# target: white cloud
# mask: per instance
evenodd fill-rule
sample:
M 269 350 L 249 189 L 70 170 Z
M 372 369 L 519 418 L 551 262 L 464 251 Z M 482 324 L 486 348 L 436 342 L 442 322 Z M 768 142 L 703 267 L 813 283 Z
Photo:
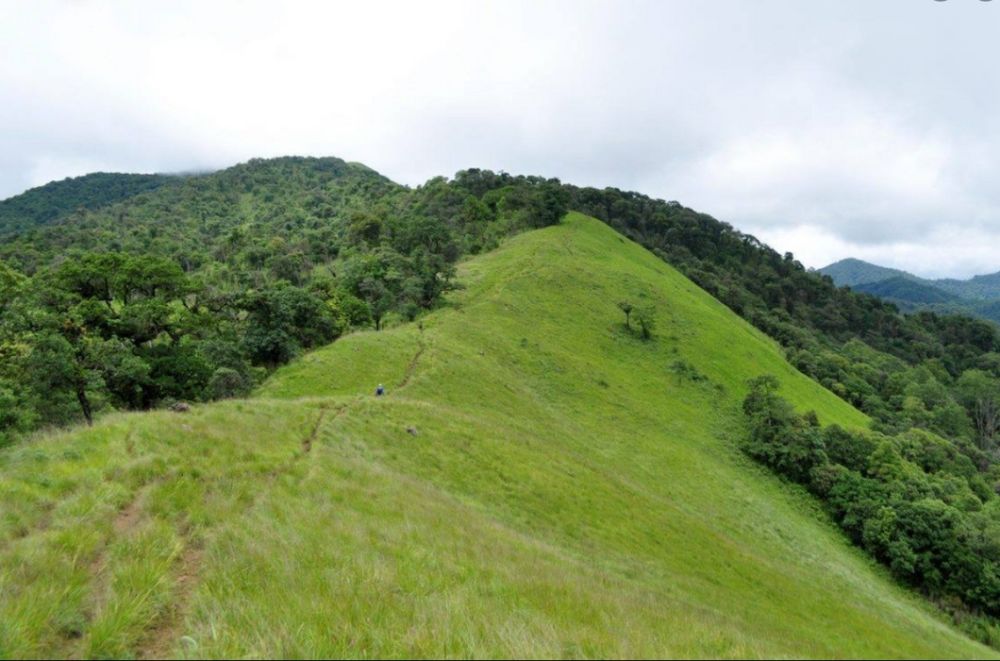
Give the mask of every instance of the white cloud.
M 1000 269 L 1000 259 L 984 248 L 1000 240 L 1000 196 L 992 180 L 1000 150 L 1000 120 L 993 112 L 1000 89 L 995 33 L 996 9 L 988 3 L 849 0 L 822 4 L 796 0 L 632 2 L 495 2 L 342 2 L 45 2 L 0 4 L 0 196 L 15 193 L 30 185 L 95 169 L 171 171 L 224 166 L 250 157 L 289 154 L 336 155 L 363 162 L 406 184 L 471 166 L 547 175 L 582 184 L 619 186 L 686 203 L 774 241 L 776 249 L 796 251 L 811 266 L 850 254 L 910 269 L 945 273 Z
M 997 270 L 996 234 L 990 231 L 953 224 L 946 224 L 933 230 L 919 241 L 901 240 L 874 245 L 847 241 L 825 228 L 812 225 L 800 225 L 781 228 L 759 228 L 751 233 L 777 249 L 783 246 L 798 245 L 804 247 L 795 257 L 806 264 L 815 267 L 829 264 L 848 255 L 889 267 L 903 269 L 925 278 L 965 277 L 992 272 Z

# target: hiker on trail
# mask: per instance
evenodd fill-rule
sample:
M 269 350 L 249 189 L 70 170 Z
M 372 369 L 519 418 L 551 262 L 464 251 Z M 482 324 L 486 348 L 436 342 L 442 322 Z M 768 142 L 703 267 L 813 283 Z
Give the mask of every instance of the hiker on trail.
M 385 391 L 383 384 L 379 384 L 376 389 L 376 393 L 375 391 L 376 396 L 380 396 L 384 395 Z

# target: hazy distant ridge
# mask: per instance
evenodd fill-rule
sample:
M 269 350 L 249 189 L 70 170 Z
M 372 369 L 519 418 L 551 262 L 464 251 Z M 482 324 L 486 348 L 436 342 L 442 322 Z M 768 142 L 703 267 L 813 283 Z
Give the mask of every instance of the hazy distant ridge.
M 967 280 L 953 279 L 925 279 L 904 271 L 881 266 L 849 257 L 818 270 L 830 276 L 837 285 L 850 287 L 854 290 L 872 294 L 897 304 L 905 311 L 928 309 L 941 312 L 956 312 L 970 314 L 1000 322 L 1000 272 L 986 275 L 979 275 Z

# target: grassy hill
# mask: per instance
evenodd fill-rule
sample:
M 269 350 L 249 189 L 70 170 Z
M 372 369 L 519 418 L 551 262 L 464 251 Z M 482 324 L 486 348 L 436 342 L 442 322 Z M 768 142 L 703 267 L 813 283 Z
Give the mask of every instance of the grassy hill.
M 35 440 L 0 453 L 0 656 L 411 656 L 668 656 L 955 657 L 991 654 L 941 622 L 921 600 L 894 585 L 881 570 L 851 547 L 808 497 L 747 461 L 736 448 L 743 427 L 738 409 L 746 379 L 767 372 L 780 377 L 784 396 L 828 422 L 865 426 L 865 417 L 785 363 L 778 346 L 656 257 L 594 220 L 572 213 L 562 225 L 520 235 L 492 253 L 462 263 L 462 289 L 420 323 L 351 335 L 282 369 L 253 398 L 197 407 L 189 413 L 115 414 L 88 428 Z M 659 329 L 648 343 L 627 332 L 615 302 L 625 299 L 656 304 Z M 389 393 L 378 400 L 370 394 L 379 381 Z

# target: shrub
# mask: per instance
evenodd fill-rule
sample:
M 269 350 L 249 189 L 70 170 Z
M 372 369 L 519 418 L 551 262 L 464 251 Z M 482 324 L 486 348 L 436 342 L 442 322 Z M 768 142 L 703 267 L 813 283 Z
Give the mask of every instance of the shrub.
M 223 399 L 241 396 L 249 392 L 251 385 L 243 375 L 231 368 L 222 367 L 215 370 L 209 381 L 208 388 L 208 392 L 211 399 Z
M 822 500 L 839 525 L 851 539 L 884 565 L 899 579 L 934 597 L 995 618 L 1000 617 L 1000 501 L 987 489 L 972 460 L 951 443 L 925 430 L 911 430 L 896 436 L 873 435 L 832 426 L 821 430 L 814 414 L 796 415 L 790 404 L 777 394 L 778 382 L 774 377 L 765 376 L 752 380 L 743 406 L 749 425 L 749 435 L 744 447 L 746 453 L 786 478 L 805 485 Z

